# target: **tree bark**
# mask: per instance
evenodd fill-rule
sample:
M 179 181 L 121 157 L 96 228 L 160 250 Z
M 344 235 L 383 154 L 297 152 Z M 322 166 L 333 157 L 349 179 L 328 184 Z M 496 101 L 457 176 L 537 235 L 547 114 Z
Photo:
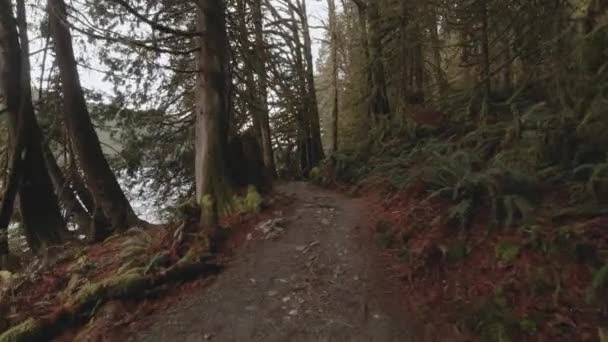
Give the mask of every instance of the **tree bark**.
M 440 34 L 439 29 L 442 25 L 441 20 L 441 16 L 437 15 L 437 10 L 435 6 L 431 4 L 430 8 L 432 16 L 430 33 L 433 46 L 432 50 L 433 54 L 434 68 L 433 68 L 436 86 L 438 91 L 438 94 L 441 99 L 445 98 L 447 94 L 448 86 L 445 74 L 443 70 L 441 50 L 442 50 L 442 42 L 440 38 Z
M 337 20 L 336 11 L 335 0 L 328 0 L 328 8 L 330 43 L 330 57 L 332 65 L 332 70 L 331 85 L 333 93 L 332 94 L 332 107 L 330 120 L 331 134 L 331 145 L 329 149 L 331 153 L 335 153 L 338 149 L 338 124 L 339 104 L 338 71 L 338 36 L 336 18 Z
M 118 183 L 116 178 L 103 154 L 96 131 L 93 127 L 80 82 L 72 44 L 72 38 L 68 26 L 66 6 L 63 0 L 48 0 L 49 15 L 51 30 L 54 42 L 54 48 L 59 69 L 62 86 L 64 101 L 63 113 L 73 149 L 77 157 L 78 163 L 84 174 L 84 181 L 94 199 L 96 207 L 100 208 L 111 223 L 112 228 L 116 231 L 121 231 L 143 222 L 135 214 L 130 204 Z
M 299 156 L 300 167 L 304 175 L 314 167 L 316 159 L 312 140 L 310 116 L 305 113 L 309 104 L 308 90 L 306 82 L 306 68 L 304 64 L 303 46 L 300 38 L 300 34 L 294 10 L 290 6 L 291 23 L 290 27 L 294 42 L 293 49 L 293 59 L 295 63 L 296 79 L 296 84 L 298 99 L 294 109 L 297 126 L 297 148 Z
M 413 75 L 415 77 L 414 98 L 416 104 L 421 104 L 425 102 L 425 93 L 424 89 L 425 81 L 425 67 L 423 51 L 423 46 L 422 42 L 423 36 L 422 31 L 419 24 L 417 22 L 414 26 L 415 32 L 415 42 L 414 50 L 412 53 L 414 60 L 413 66 L 414 70 Z
M 314 63 L 312 53 L 312 43 L 310 33 L 306 4 L 306 0 L 298 0 L 300 15 L 302 21 L 302 25 L 304 45 L 304 53 L 306 64 L 306 77 L 308 106 L 307 110 L 307 114 L 310 127 L 311 151 L 311 166 L 314 167 L 318 165 L 320 161 L 324 158 L 324 154 L 322 145 L 320 129 L 320 119 L 314 77 Z
M 0 259 L 0 268 L 5 269 L 9 253 L 8 238 L 8 226 L 13 213 L 14 205 L 22 176 L 22 170 L 27 152 L 26 147 L 27 133 L 25 120 L 18 120 L 17 125 L 13 121 L 18 116 L 13 113 L 19 110 L 19 87 L 10 86 L 14 80 L 19 78 L 20 68 L 20 56 L 17 50 L 18 44 L 16 25 L 10 0 L 0 0 L 0 89 L 5 100 L 6 109 L 11 115 L 13 150 L 9 158 L 8 175 L 6 180 L 5 189 L 0 209 Z
M 267 56 L 266 45 L 264 40 L 263 29 L 262 0 L 254 0 L 253 7 L 253 19 L 255 35 L 255 42 L 256 56 L 255 61 L 256 73 L 258 77 L 258 93 L 259 103 L 257 104 L 258 110 L 258 118 L 260 127 L 262 154 L 263 152 L 263 159 L 267 174 L 274 178 L 277 176 L 276 167 L 274 161 L 274 154 L 271 139 L 271 132 L 269 120 L 268 95 L 268 75 L 266 66 L 267 60 Z
M 18 189 L 20 209 L 24 231 L 30 249 L 35 252 L 47 246 L 61 243 L 65 233 L 65 225 L 44 161 L 42 150 L 42 133 L 36 121 L 31 95 L 29 55 L 25 6 L 23 0 L 17 1 L 17 22 L 13 16 L 12 6 L 9 0 L 1 0 L 0 5 L 0 42 L 2 50 L 0 60 L 0 86 L 6 97 L 6 107 L 9 114 L 9 134 L 14 142 L 13 146 L 12 165 L 7 197 L 3 203 L 1 228 L 7 225 L 11 215 L 16 185 Z M 7 247 L 6 242 L 2 241 L 0 249 Z M 2 238 L 7 237 L 3 230 Z
M 252 120 L 253 141 L 245 132 L 234 132 L 228 145 L 227 158 L 231 173 L 233 175 L 232 184 L 238 186 L 255 185 L 259 190 L 266 191 L 271 189 L 274 176 L 274 167 L 272 151 L 270 144 L 270 133 L 268 114 L 265 65 L 259 63 L 265 63 L 262 56 L 265 52 L 263 42 L 259 45 L 257 27 L 257 22 L 252 30 L 247 20 L 248 16 L 246 0 L 237 0 L 235 24 L 238 32 L 238 44 L 242 62 L 245 70 L 244 75 L 240 76 L 245 86 L 241 96 L 244 108 Z M 252 24 L 256 19 L 256 8 L 257 4 L 250 1 L 249 6 L 251 10 Z M 263 149 L 266 143 L 270 149 L 268 152 Z M 259 155 L 244 154 L 245 151 Z M 250 40 L 254 33 L 254 42 Z M 242 185 L 243 181 L 250 182 Z M 247 168 L 243 163 L 247 161 Z M 246 71 L 250 68 L 254 71 Z M 259 73 L 262 68 L 263 74 Z
M 367 15 L 368 37 L 368 46 L 370 77 L 371 82 L 370 105 L 370 113 L 372 118 L 377 121 L 378 118 L 390 114 L 390 107 L 387 92 L 385 72 L 383 58 L 382 39 L 382 35 L 380 27 L 380 15 L 378 5 L 376 0 L 368 0 L 365 7 L 365 11 Z
M 482 87 L 484 96 L 489 96 L 491 92 L 491 78 L 490 71 L 491 67 L 490 54 L 489 17 L 487 0 L 483 0 L 479 3 L 481 3 L 482 26 L 481 30 L 482 38 L 481 36 L 482 60 Z
M 222 128 L 227 120 L 227 107 L 224 105 L 228 102 L 226 88 L 228 75 L 226 66 L 228 59 L 225 47 L 227 39 L 224 2 L 220 0 L 199 0 L 196 16 L 197 32 L 204 32 L 196 41 L 199 47 L 196 59 L 198 73 L 197 76 L 195 126 L 195 152 L 196 194 L 198 202 L 201 207 L 201 222 L 211 237 L 216 236 L 219 216 L 230 199 L 230 184 L 227 178 L 226 167 L 225 142 L 221 135 Z
M 61 169 L 57 163 L 55 157 L 49 147 L 45 145 L 43 150 L 46 165 L 57 196 L 64 209 L 66 222 L 71 216 L 81 231 L 88 232 L 91 226 L 91 213 L 88 213 L 76 196 L 74 190 L 70 185 L 68 181 L 64 176 Z

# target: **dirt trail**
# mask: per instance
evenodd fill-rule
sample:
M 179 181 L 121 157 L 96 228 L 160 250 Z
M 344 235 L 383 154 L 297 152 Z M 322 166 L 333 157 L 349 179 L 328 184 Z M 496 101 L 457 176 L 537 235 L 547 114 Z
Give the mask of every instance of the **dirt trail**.
M 295 182 L 280 186 L 279 191 L 293 196 L 295 202 L 289 212 L 277 214 L 285 220 L 264 233 L 256 232 L 231 265 L 207 288 L 174 306 L 171 310 L 159 313 L 146 319 L 147 331 L 141 331 L 130 341 L 339 341 L 410 341 L 411 337 L 402 323 L 403 317 L 395 317 L 382 310 L 382 291 L 372 286 L 377 275 L 372 266 L 369 247 L 356 242 L 356 231 L 365 214 L 363 205 L 358 201 L 303 183 Z M 278 235 L 273 238 L 263 239 L 271 235 Z

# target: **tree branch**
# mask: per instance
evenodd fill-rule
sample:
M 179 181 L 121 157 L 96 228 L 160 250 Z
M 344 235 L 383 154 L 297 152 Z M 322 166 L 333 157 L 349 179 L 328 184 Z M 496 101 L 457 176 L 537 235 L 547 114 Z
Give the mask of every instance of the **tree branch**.
M 110 0 L 124 7 L 127 11 L 138 19 L 147 24 L 153 29 L 164 33 L 186 37 L 193 37 L 200 36 L 202 32 L 186 31 L 179 29 L 166 26 L 155 21 L 149 19 L 142 14 L 137 11 L 136 9 L 129 5 L 127 1 L 123 0 Z

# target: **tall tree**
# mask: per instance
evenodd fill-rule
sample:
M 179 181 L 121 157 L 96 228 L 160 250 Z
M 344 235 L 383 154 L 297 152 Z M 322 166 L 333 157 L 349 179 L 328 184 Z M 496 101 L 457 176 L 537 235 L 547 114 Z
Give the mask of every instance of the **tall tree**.
M 228 95 L 226 89 L 228 76 L 227 71 L 228 58 L 226 49 L 227 39 L 225 15 L 225 5 L 223 0 L 197 0 L 196 27 L 201 36 L 194 41 L 198 46 L 196 57 L 197 70 L 195 120 L 195 154 L 196 197 L 202 209 L 201 223 L 209 232 L 211 236 L 216 236 L 217 230 L 218 217 L 230 199 L 230 183 L 227 177 L 226 139 L 222 136 L 226 130 L 228 115 Z
M 369 85 L 370 89 L 369 100 L 369 115 L 375 120 L 390 113 L 389 101 L 387 91 L 383 54 L 382 40 L 383 36 L 380 24 L 382 18 L 380 14 L 379 5 L 376 0 L 353 0 L 358 7 L 359 15 L 364 26 L 367 26 L 365 31 L 362 27 L 363 39 L 368 38 L 364 45 L 367 49 L 369 76 Z
M 314 64 L 312 50 L 312 42 L 306 4 L 306 0 L 297 0 L 298 8 L 298 14 L 300 18 L 302 27 L 302 34 L 304 43 L 303 47 L 306 65 L 306 80 L 308 105 L 306 109 L 310 128 L 310 136 L 312 149 L 310 162 L 312 167 L 316 166 L 324 157 L 323 149 L 321 140 L 320 119 L 318 104 L 316 93 L 314 71 Z
M 331 144 L 329 149 L 332 153 L 338 151 L 338 118 L 339 104 L 338 71 L 338 41 L 337 20 L 335 0 L 327 0 L 328 4 L 329 31 L 330 41 L 331 78 L 332 96 L 332 106 L 330 118 L 331 136 Z
M 43 157 L 43 137 L 36 120 L 31 94 L 29 54 L 25 5 L 22 0 L 17 1 L 17 20 L 14 19 L 11 0 L 1 0 L 0 5 L 0 84 L 9 116 L 9 132 L 13 142 L 10 176 L 0 215 L 1 246 L 0 253 L 4 255 L 8 252 L 6 240 L 6 227 L 10 218 L 16 191 L 19 193 L 19 205 L 24 231 L 29 247 L 35 252 L 47 246 L 60 243 L 65 235 L 65 225 Z
M 86 185 L 94 198 L 97 214 L 103 213 L 110 221 L 113 229 L 118 231 L 142 223 L 135 214 L 129 202 L 124 194 L 101 149 L 98 137 L 91 120 L 80 81 L 68 23 L 66 6 L 63 0 L 48 0 L 49 17 L 54 46 L 62 87 L 64 103 L 63 113 L 73 148 L 77 157 L 78 163 L 83 172 Z M 95 226 L 93 235 L 102 237 L 108 234 L 101 231 L 106 227 Z
M 368 45 L 370 62 L 370 73 L 372 90 L 370 96 L 370 111 L 373 116 L 380 116 L 390 114 L 390 109 L 386 85 L 385 71 L 383 57 L 382 39 L 383 37 L 380 25 L 381 18 L 378 3 L 374 0 L 368 0 L 366 5 L 367 23 L 369 32 L 368 37 L 369 41 Z
M 70 186 L 70 182 L 66 179 L 51 150 L 48 146 L 44 146 L 44 156 L 46 165 L 56 194 L 63 207 L 65 214 L 64 216 L 66 220 L 72 218 L 82 232 L 89 232 L 92 223 L 90 214 L 81 202 L 86 202 L 86 198 L 78 198 L 76 195 L 76 191 Z
M 276 169 L 274 161 L 274 154 L 271 139 L 271 133 L 269 117 L 268 94 L 268 73 L 266 65 L 267 63 L 267 49 L 264 37 L 263 17 L 262 4 L 262 0 L 253 0 L 252 9 L 253 7 L 253 19 L 255 38 L 255 66 L 257 77 L 258 95 L 257 97 L 259 100 L 257 104 L 258 114 L 258 121 L 260 126 L 261 142 L 264 163 L 267 174 L 276 177 Z

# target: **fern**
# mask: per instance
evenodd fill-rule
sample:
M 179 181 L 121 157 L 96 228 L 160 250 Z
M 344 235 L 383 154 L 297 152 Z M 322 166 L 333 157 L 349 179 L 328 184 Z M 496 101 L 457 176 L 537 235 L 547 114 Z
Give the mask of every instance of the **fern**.
M 577 167 L 571 172 L 575 180 L 583 181 L 584 185 L 583 189 L 587 197 L 598 203 L 605 203 L 608 199 L 608 162 L 602 162 L 604 163 L 592 164 L 584 164 Z
M 128 272 L 139 272 L 144 270 L 150 259 L 159 247 L 159 242 L 157 242 L 149 232 L 140 228 L 132 228 L 127 231 L 128 238 L 123 241 L 120 245 L 119 257 L 122 261 L 122 266 L 117 270 L 120 274 Z
M 496 223 L 501 223 L 505 226 L 510 226 L 516 223 L 528 220 L 536 207 L 539 199 L 539 192 L 536 186 L 536 181 L 523 173 L 508 169 L 495 167 L 481 171 L 476 171 L 477 165 L 482 163 L 473 153 L 463 150 L 454 153 L 448 157 L 435 155 L 428 161 L 421 178 L 429 188 L 430 192 L 426 200 L 440 197 L 448 199 L 454 203 L 448 214 L 450 221 L 457 221 L 461 227 L 466 227 L 477 210 L 485 206 L 491 210 Z

